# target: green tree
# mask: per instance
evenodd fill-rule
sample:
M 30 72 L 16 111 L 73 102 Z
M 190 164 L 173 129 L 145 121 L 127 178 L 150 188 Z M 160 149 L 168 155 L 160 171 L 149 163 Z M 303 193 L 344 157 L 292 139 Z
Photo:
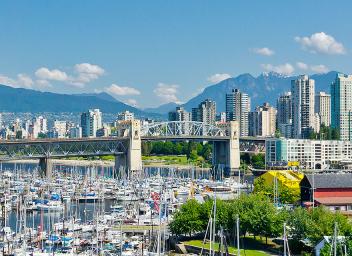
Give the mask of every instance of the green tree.
M 195 149 L 194 149 L 190 152 L 189 159 L 192 161 L 196 161 L 198 158 L 197 150 Z
M 181 143 L 176 143 L 174 149 L 174 153 L 177 155 L 181 155 L 183 152 L 183 147 Z
M 201 154 L 205 160 L 210 160 L 212 152 L 212 145 L 208 143 L 207 143 L 203 145 L 202 149 Z
M 47 138 L 47 134 L 43 133 L 39 133 L 38 136 L 39 139 Z
M 340 140 L 340 133 L 338 129 L 339 128 L 332 128 L 331 135 L 331 139 L 334 140 Z
M 169 155 L 175 154 L 174 153 L 174 144 L 172 142 L 168 141 L 167 141 L 165 142 L 164 142 L 163 146 L 163 150 L 162 154 Z
M 297 202 L 300 198 L 300 191 L 297 189 L 293 189 L 286 186 L 280 183 L 278 185 L 278 199 L 280 203 L 285 204 L 293 204 Z M 272 202 L 273 202 L 274 198 L 274 189 L 273 185 L 269 185 L 265 183 L 265 180 L 261 177 L 259 177 L 255 179 L 254 184 L 254 193 L 262 195 L 269 197 Z
M 263 154 L 256 154 L 251 157 L 251 163 L 254 168 L 259 169 L 264 169 L 265 167 L 265 155 Z
M 191 236 L 193 234 L 204 230 L 203 220 L 200 217 L 200 212 L 201 206 L 196 200 L 192 199 L 187 201 L 186 203 L 181 206 L 179 210 L 175 214 L 173 220 L 169 223 L 170 231 L 177 236 L 182 235 L 187 235 Z
M 152 148 L 152 143 L 147 141 L 148 142 L 142 142 L 142 154 L 146 156 L 149 156 L 151 154 Z

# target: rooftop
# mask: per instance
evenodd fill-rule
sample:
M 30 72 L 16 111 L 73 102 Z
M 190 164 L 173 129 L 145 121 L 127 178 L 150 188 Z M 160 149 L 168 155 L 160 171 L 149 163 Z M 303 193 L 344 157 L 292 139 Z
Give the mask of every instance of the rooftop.
M 313 174 L 305 175 L 308 180 L 311 186 L 313 187 L 313 182 L 315 188 L 352 188 L 352 173 L 326 173 L 322 174 L 317 174 L 311 175 Z M 314 177 L 314 183 L 313 180 L 313 175 Z

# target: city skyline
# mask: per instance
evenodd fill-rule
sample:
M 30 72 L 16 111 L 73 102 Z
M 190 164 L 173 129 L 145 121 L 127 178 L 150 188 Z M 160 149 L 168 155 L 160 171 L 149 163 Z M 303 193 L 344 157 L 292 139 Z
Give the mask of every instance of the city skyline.
M 0 27 L 2 31 L 0 53 L 0 83 L 15 86 L 62 93 L 73 93 L 106 91 L 121 101 L 141 108 L 157 106 L 169 102 L 184 102 L 199 93 L 205 87 L 226 78 L 248 72 L 254 75 L 271 71 L 291 75 L 318 73 L 336 69 L 347 74 L 352 73 L 350 67 L 350 44 L 352 37 L 347 33 L 349 24 L 348 17 L 349 2 L 334 6 L 334 13 L 340 13 L 333 20 L 325 18 L 331 14 L 332 4 L 327 1 L 297 2 L 293 3 L 229 2 L 226 6 L 205 1 L 180 2 L 176 3 L 166 2 L 143 3 L 139 2 L 120 3 L 113 2 L 102 4 L 95 2 L 43 2 L 1 1 L 0 6 Z M 293 11 L 299 6 L 304 5 L 305 12 Z M 306 19 L 306 13 L 314 14 L 314 19 Z M 274 13 L 276 18 L 267 18 Z M 182 19 L 178 18 L 182 11 Z

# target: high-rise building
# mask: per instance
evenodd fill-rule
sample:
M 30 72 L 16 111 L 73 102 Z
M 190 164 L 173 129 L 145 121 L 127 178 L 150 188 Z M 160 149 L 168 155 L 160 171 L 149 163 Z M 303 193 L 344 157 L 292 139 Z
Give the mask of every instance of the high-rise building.
M 256 107 L 255 111 L 249 113 L 249 135 L 252 136 L 256 136 L 269 137 L 274 135 L 276 130 L 276 109 L 273 107 L 268 104 L 270 103 L 265 103 L 261 106 Z
M 69 138 L 81 138 L 82 136 L 82 128 L 79 126 L 75 126 L 77 127 L 71 127 L 69 130 Z
M 347 140 L 352 141 L 352 75 L 338 74 L 335 80 L 331 86 L 331 127 L 336 128 L 339 130 L 341 140 Z
M 118 113 L 117 120 L 119 121 L 123 121 L 134 120 L 134 113 L 129 111 L 126 111 Z
M 186 111 L 184 108 L 185 107 L 176 107 L 176 110 L 174 111 L 170 111 L 168 114 L 168 120 L 171 121 L 191 121 L 191 113 Z
M 206 100 L 200 103 L 198 107 L 199 108 L 192 108 L 192 121 L 205 122 L 203 123 L 210 124 L 215 124 L 216 116 L 216 102 L 209 99 L 206 99 Z
M 81 118 L 82 136 L 85 137 L 96 137 L 96 133 L 98 129 L 102 128 L 102 114 L 99 109 L 95 109 L 91 110 L 88 110 L 88 112 L 85 112 L 81 114 Z
M 220 123 L 226 123 L 226 112 L 221 112 L 217 114 L 216 121 Z
M 291 92 L 285 92 L 284 94 L 280 95 L 278 99 L 277 100 L 277 128 L 280 132 L 281 136 L 288 138 L 292 138 L 292 96 Z
M 226 94 L 226 120 L 229 121 L 238 121 L 240 125 L 240 135 L 243 136 L 248 136 L 249 130 L 248 117 L 250 110 L 250 99 L 248 95 L 248 94 L 239 91 L 239 89 L 233 89 L 231 93 Z
M 314 111 L 315 81 L 311 79 L 306 75 L 301 75 L 295 80 L 291 81 L 292 104 L 293 122 L 293 127 L 292 134 L 294 138 L 308 138 L 311 131 L 315 129 L 316 119 Z
M 319 92 L 319 93 L 315 95 L 315 113 L 319 115 L 320 120 L 320 124 L 324 124 L 326 126 L 330 126 L 331 122 L 331 95 L 324 92 Z
M 36 118 L 35 123 L 38 125 L 40 133 L 46 133 L 48 131 L 47 124 L 47 119 L 42 116 L 40 116 Z
M 57 138 L 64 138 L 66 137 L 67 129 L 67 122 L 65 121 L 61 121 L 55 120 L 53 126 L 53 131 L 54 129 L 56 136 L 57 134 Z

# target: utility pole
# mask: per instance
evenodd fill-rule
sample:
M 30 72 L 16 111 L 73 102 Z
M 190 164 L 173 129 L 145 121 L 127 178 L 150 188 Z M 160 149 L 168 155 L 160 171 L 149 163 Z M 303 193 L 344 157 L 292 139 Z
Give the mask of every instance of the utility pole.
M 240 256 L 240 234 L 239 230 L 240 232 L 239 226 L 240 228 L 239 223 L 239 215 L 237 215 L 236 224 L 236 231 L 237 235 L 236 233 L 237 239 L 237 256 Z
M 283 236 L 284 250 L 284 256 L 287 256 L 286 251 L 287 251 L 286 244 L 286 223 L 284 223 L 284 229 Z

